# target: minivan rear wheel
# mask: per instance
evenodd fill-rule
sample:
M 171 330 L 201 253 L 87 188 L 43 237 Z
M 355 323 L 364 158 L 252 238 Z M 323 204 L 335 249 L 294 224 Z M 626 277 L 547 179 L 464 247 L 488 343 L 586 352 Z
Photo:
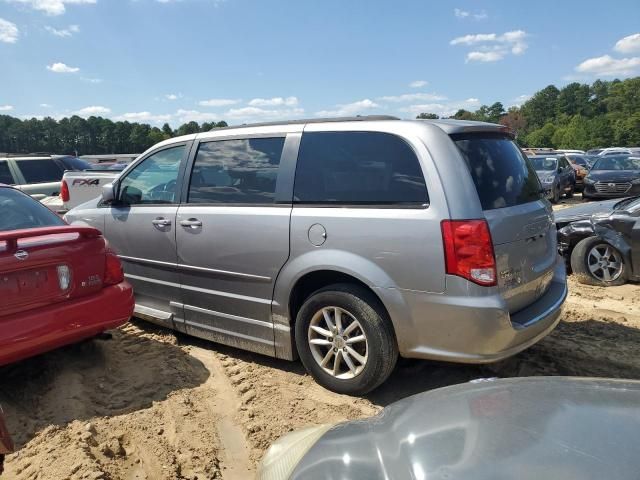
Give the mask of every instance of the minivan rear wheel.
M 377 299 L 365 289 L 356 285 L 344 284 L 335 284 L 317 291 L 306 300 L 298 312 L 295 328 L 297 349 L 302 362 L 307 370 L 319 384 L 334 392 L 351 395 L 361 395 L 369 392 L 385 381 L 394 369 L 398 356 L 398 352 L 392 327 L 387 315 Z

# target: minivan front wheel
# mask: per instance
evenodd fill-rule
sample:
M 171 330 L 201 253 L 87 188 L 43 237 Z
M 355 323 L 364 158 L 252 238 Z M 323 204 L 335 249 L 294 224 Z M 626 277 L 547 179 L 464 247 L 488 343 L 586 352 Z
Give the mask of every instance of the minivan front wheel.
M 352 395 L 362 395 L 374 389 L 388 378 L 396 364 L 398 353 L 393 330 L 385 312 L 375 297 L 359 286 L 346 284 L 337 284 L 322 289 L 311 295 L 303 304 L 297 316 L 295 331 L 298 353 L 306 369 L 319 384 L 335 392 Z

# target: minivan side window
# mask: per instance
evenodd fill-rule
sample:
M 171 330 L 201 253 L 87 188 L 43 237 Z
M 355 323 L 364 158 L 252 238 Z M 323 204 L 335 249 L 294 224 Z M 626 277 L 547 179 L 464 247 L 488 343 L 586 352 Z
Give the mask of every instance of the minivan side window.
M 213 141 L 200 144 L 191 174 L 187 203 L 264 204 L 271 204 L 275 202 L 276 184 L 280 161 L 285 141 L 285 137 L 274 137 L 272 138 L 253 138 Z
M 300 204 L 426 206 L 429 200 L 424 178 L 418 158 L 410 146 L 402 139 L 396 135 L 380 132 L 310 132 L 302 135 L 296 170 L 294 190 L 294 202 Z
M 131 170 L 119 185 L 119 201 L 127 205 L 150 204 L 170 204 L 177 203 L 176 194 L 176 185 L 181 161 L 186 146 L 183 145 L 165 149 L 155 153 L 145 159 Z
M 28 184 L 35 183 L 41 183 L 56 182 L 61 180 L 65 170 L 53 159 L 31 159 L 27 160 L 15 161 Z
M 3 160 L 4 161 L 0 161 L 0 182 L 5 184 L 10 185 L 15 183 L 13 176 L 9 168 L 8 162 Z

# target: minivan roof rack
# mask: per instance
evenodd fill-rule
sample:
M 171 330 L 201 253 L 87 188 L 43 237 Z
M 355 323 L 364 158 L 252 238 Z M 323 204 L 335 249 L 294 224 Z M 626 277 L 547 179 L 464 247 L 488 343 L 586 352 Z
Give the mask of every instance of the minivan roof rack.
M 338 122 L 355 121 L 370 121 L 393 120 L 401 120 L 397 117 L 388 115 L 365 115 L 361 116 L 341 117 L 321 118 L 301 119 L 289 121 L 279 121 L 234 125 L 226 127 L 212 128 L 211 131 L 216 131 L 228 129 L 244 128 L 255 127 L 268 126 L 289 125 L 315 123 Z

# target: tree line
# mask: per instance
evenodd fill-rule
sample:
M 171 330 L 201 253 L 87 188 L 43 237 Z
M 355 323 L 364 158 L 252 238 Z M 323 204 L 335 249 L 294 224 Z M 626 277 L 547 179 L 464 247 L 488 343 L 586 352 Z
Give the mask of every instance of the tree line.
M 48 117 L 40 120 L 35 118 L 24 120 L 6 115 L 0 115 L 0 152 L 9 153 L 34 153 L 79 154 L 140 153 L 158 142 L 176 136 L 208 131 L 214 128 L 226 127 L 227 123 L 223 121 L 199 124 L 193 121 L 184 124 L 174 130 L 167 122 L 160 128 L 141 123 L 122 121 L 115 122 L 109 119 L 92 116 L 86 119 L 76 116 L 58 120 Z
M 586 149 L 611 146 L 640 146 L 640 76 L 631 79 L 607 81 L 597 80 L 591 84 L 571 83 L 559 89 L 552 84 L 537 92 L 523 104 L 505 109 L 501 102 L 482 106 L 473 112 L 461 108 L 450 118 L 485 121 L 506 125 L 516 132 L 518 142 L 523 146 Z M 156 143 L 174 136 L 207 131 L 228 125 L 225 121 L 200 124 L 194 121 L 183 124 L 175 130 L 165 123 L 161 128 L 142 123 L 114 121 L 105 118 L 92 116 L 86 119 L 76 116 L 59 120 L 51 118 L 23 120 L 6 115 L 0 115 L 0 152 L 13 153 L 47 152 L 65 154 L 79 154 L 140 153 Z M 420 113 L 417 118 L 439 118 L 435 113 Z
M 496 102 L 491 105 L 483 105 L 473 112 L 461 108 L 450 118 L 484 121 L 506 125 L 516 133 L 518 142 L 524 147 L 542 147 L 588 149 L 600 147 L 619 146 L 623 147 L 640 146 L 640 76 L 628 79 L 608 81 L 597 80 L 591 84 L 570 83 L 559 90 L 552 84 L 537 92 L 519 107 L 515 106 L 505 111 L 502 102 Z M 436 114 L 422 113 L 416 118 L 437 118 Z

